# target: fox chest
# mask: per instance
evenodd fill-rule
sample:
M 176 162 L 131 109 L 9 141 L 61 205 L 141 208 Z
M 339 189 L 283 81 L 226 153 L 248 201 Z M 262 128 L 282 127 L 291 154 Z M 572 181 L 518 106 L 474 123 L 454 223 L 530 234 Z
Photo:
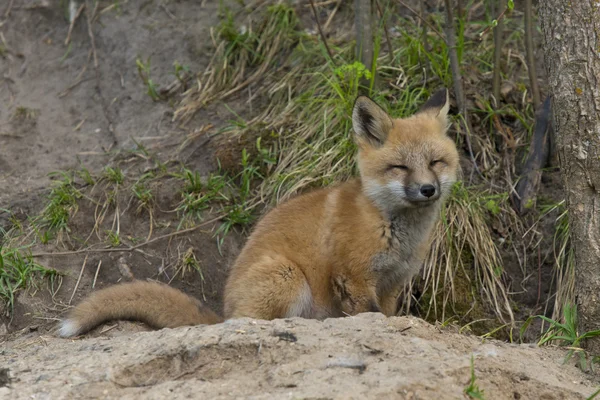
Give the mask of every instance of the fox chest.
M 373 256 L 371 260 L 371 268 L 378 278 L 378 287 L 382 290 L 406 283 L 412 279 L 412 277 L 418 273 L 423 263 L 423 253 L 421 250 L 427 240 L 428 242 L 431 229 L 430 224 L 421 224 L 421 226 L 414 224 L 409 224 L 405 221 L 393 221 L 392 223 L 384 227 L 384 233 L 382 237 L 382 249 Z

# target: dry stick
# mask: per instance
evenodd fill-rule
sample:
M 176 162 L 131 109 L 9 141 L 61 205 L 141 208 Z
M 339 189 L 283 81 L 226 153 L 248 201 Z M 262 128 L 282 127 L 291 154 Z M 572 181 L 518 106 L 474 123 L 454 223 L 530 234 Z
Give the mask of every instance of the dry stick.
M 478 167 L 473 153 L 470 136 L 472 131 L 469 120 L 464 96 L 462 79 L 456 47 L 454 23 L 450 0 L 444 0 L 446 11 L 446 28 L 447 44 L 450 60 L 452 74 L 453 78 L 455 94 L 459 111 L 463 118 L 463 123 L 465 130 L 465 136 L 468 148 L 469 154 L 475 170 L 481 177 L 482 175 Z
M 383 26 L 389 53 L 390 63 L 393 63 L 394 57 L 394 52 L 390 38 L 388 29 L 387 24 L 384 19 L 385 17 L 378 0 L 375 0 L 376 5 L 380 16 L 383 20 Z
M 503 40 L 503 34 L 504 28 L 503 19 L 499 19 L 497 25 L 493 30 L 494 40 L 494 59 L 493 70 L 492 91 L 494 98 L 495 103 L 495 107 L 499 107 L 500 95 L 500 73 L 502 56 Z M 495 6 L 499 5 L 501 0 L 493 0 L 493 15 L 496 13 L 496 8 Z
M 94 276 L 93 282 L 92 285 L 92 289 L 94 289 L 100 269 L 102 262 L 102 260 L 99 260 L 99 261 L 96 272 Z
M 343 0 L 338 0 L 336 6 L 330 14 L 326 22 L 323 26 L 324 31 L 327 31 L 329 26 L 337 12 L 342 3 Z
M 79 8 L 70 24 L 67 37 L 65 40 L 65 45 L 67 45 L 70 43 L 71 39 L 72 32 L 75 24 L 77 20 L 81 14 L 86 5 L 84 2 Z
M 193 227 L 163 235 L 137 245 L 123 248 L 114 248 L 92 249 L 89 248 L 72 251 L 58 252 L 46 252 L 34 253 L 30 256 L 32 257 L 53 256 L 78 254 L 85 253 L 125 252 L 130 252 L 160 240 L 168 238 L 182 234 L 191 232 L 205 226 L 215 222 L 225 217 L 225 214 L 200 224 Z
M 10 1 L 4 15 L 7 19 L 10 15 L 14 0 L 10 0 Z
M 527 61 L 528 71 L 534 105 L 534 109 L 537 110 L 541 102 L 540 92 L 537 80 L 536 66 L 535 63 L 533 39 L 532 14 L 532 0 L 525 0 L 525 13 L 524 17 L 525 33 L 525 40 Z
M 423 21 L 427 26 L 439 36 L 442 41 L 446 42 L 446 40 L 443 34 L 433 26 L 422 16 L 412 8 L 403 1 L 401 0 L 397 0 L 401 5 L 405 7 L 417 17 Z
M 318 16 L 313 0 L 309 0 L 318 29 L 319 33 L 324 44 L 327 52 L 329 56 L 333 63 L 333 56 L 331 51 L 328 45 L 320 24 Z
M 87 254 L 86 254 L 80 273 L 73 291 L 68 303 L 70 305 L 78 288 L 81 278 L 87 262 L 88 256 Z

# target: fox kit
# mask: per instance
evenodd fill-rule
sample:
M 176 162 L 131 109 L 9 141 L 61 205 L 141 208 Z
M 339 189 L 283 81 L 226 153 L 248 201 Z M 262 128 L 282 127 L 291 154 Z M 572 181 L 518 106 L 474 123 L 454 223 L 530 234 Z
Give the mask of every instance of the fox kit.
M 419 270 L 427 252 L 433 227 L 439 218 L 441 206 L 457 177 L 459 157 L 454 141 L 446 135 L 449 104 L 447 89 L 435 93 L 413 116 L 402 119 L 394 119 L 368 97 L 358 97 L 351 116 L 358 150 L 357 158 L 360 176 L 337 186 L 316 190 L 289 200 L 268 213 L 259 221 L 230 271 L 224 294 L 224 318 L 247 317 L 266 320 L 285 317 L 324 318 L 355 314 L 368 311 L 381 311 L 387 315 L 395 315 L 398 292 Z M 132 319 L 142 321 L 156 328 L 215 323 L 224 320 L 194 299 L 166 285 L 147 282 L 135 282 L 110 287 L 96 292 L 76 307 L 62 324 L 60 334 L 66 337 L 81 334 L 103 322 L 114 319 Z

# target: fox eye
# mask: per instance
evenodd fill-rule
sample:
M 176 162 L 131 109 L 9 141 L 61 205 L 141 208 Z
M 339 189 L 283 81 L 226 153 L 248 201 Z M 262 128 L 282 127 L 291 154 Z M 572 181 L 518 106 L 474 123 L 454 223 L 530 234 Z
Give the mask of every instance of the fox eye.
M 430 162 L 430 166 L 434 166 L 441 163 L 444 163 L 444 161 L 440 159 L 435 159 L 437 160 L 434 160 Z
M 401 170 L 406 171 L 409 169 L 407 166 L 403 165 L 393 165 L 389 168 L 393 169 L 397 169 Z

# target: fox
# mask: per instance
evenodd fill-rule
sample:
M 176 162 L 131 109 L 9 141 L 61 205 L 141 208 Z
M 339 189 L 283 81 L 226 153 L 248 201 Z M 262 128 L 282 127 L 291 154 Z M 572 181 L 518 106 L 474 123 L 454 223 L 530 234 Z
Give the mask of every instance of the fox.
M 295 317 L 321 319 L 356 315 L 365 312 L 380 312 L 388 316 L 396 315 L 400 290 L 419 272 L 431 244 L 432 233 L 441 216 L 441 209 L 460 173 L 459 154 L 455 142 L 448 134 L 450 105 L 448 90 L 444 88 L 435 92 L 413 115 L 403 118 L 393 118 L 371 98 L 361 95 L 355 100 L 351 117 L 357 151 L 358 176 L 341 183 L 300 194 L 276 206 L 259 220 L 230 269 L 224 291 L 223 316 L 218 315 L 196 299 L 170 286 L 155 282 L 141 281 L 119 284 L 96 291 L 71 310 L 60 326 L 59 335 L 66 338 L 80 335 L 110 320 L 128 319 L 143 322 L 155 329 L 212 324 L 243 317 L 266 320 Z

